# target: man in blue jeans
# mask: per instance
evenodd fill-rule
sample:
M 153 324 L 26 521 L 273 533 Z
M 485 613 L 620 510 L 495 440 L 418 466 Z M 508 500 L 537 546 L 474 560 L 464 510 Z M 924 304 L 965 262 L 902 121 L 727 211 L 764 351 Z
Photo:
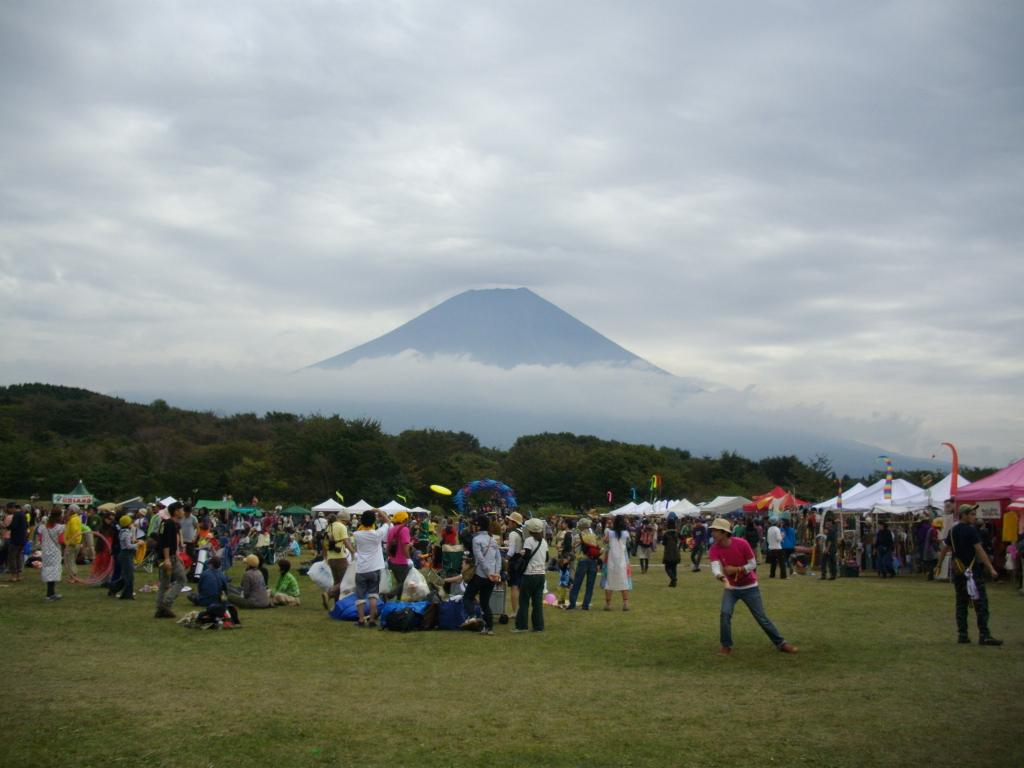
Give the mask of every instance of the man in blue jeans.
M 586 588 L 582 605 L 582 610 L 589 610 L 599 566 L 600 553 L 597 558 L 589 556 L 584 550 L 583 544 L 588 547 L 599 547 L 596 537 L 591 531 L 591 522 L 589 518 L 583 517 L 577 522 L 577 532 L 573 536 L 576 559 L 576 567 L 572 586 L 569 597 L 569 604 L 566 610 L 575 610 L 577 600 L 581 587 L 586 579 Z
M 756 577 L 756 559 L 748 542 L 743 539 L 733 539 L 731 534 L 732 524 L 723 518 L 717 518 L 709 528 L 714 542 L 709 551 L 709 556 L 713 573 L 725 586 L 721 605 L 720 624 L 720 656 L 730 656 L 733 643 L 731 629 L 731 622 L 736 602 L 741 601 L 745 603 L 755 620 L 778 650 L 785 653 L 796 653 L 798 649 L 787 643 L 765 613 Z

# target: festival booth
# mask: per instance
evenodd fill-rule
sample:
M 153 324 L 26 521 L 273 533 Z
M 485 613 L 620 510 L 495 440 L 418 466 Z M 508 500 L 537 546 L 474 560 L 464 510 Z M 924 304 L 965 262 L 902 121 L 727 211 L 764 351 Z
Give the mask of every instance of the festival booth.
M 776 487 L 767 493 L 755 497 L 751 503 L 743 505 L 742 510 L 746 512 L 752 512 L 767 511 L 773 513 L 775 517 L 784 518 L 789 516 L 789 510 L 809 505 L 808 503 L 797 498 L 780 487 Z
M 362 514 L 362 512 L 375 509 L 376 508 L 369 504 L 364 500 L 361 499 L 351 506 L 347 507 L 347 511 L 351 513 L 355 517 Z
M 711 501 L 700 505 L 701 514 L 708 514 L 716 516 L 724 516 L 739 512 L 743 509 L 744 505 L 753 504 L 752 500 L 746 498 L 741 496 L 718 496 Z
M 410 512 L 409 508 L 401 504 L 395 500 L 392 500 L 380 508 L 382 512 L 386 512 L 389 516 L 401 511 Z
M 85 487 L 81 479 L 76 488 L 69 493 L 65 494 L 52 494 L 52 504 L 57 505 L 67 505 L 76 504 L 82 507 L 88 507 L 94 503 L 95 498 Z
M 987 477 L 972 483 L 962 490 L 958 488 L 955 496 L 958 503 L 977 503 L 979 507 L 977 515 L 978 520 L 991 525 L 993 542 L 995 546 L 996 559 L 1001 561 L 998 565 L 1020 565 L 1020 552 L 1016 553 L 1018 557 L 1005 559 L 999 556 L 1006 554 L 1009 544 L 1014 543 L 1020 538 L 1022 531 L 1020 508 L 1020 501 L 1024 494 L 1024 458 L 1006 468 Z
M 840 499 L 839 495 L 825 501 L 812 505 L 812 509 L 817 511 L 836 510 Z M 857 494 L 867 488 L 862 483 L 858 482 L 853 486 L 843 492 L 842 498 L 846 499 Z
M 674 513 L 677 517 L 696 517 L 700 515 L 700 508 L 688 500 L 684 498 L 673 505 L 666 510 L 666 514 L 670 514 Z
M 603 514 L 602 517 L 614 517 L 618 515 L 636 515 L 638 506 L 635 502 L 631 501 L 629 503 L 619 508 Z
M 842 494 L 842 509 L 837 510 L 837 519 L 842 527 L 839 532 L 848 554 L 842 558 L 845 563 L 851 560 L 854 553 L 865 553 L 862 567 L 869 568 L 873 566 L 869 553 L 861 541 L 861 527 L 854 522 L 852 530 L 843 525 L 844 514 L 855 513 L 864 515 L 863 519 L 870 524 L 872 534 L 877 533 L 880 522 L 886 522 L 893 533 L 895 541 L 894 560 L 902 567 L 910 563 L 910 552 L 914 544 L 911 534 L 911 527 L 915 513 L 923 513 L 931 518 L 931 499 L 924 489 L 904 479 L 892 479 L 891 475 L 880 480 L 856 494 Z
M 295 517 L 300 517 L 304 515 L 312 515 L 312 511 L 299 506 L 290 506 L 280 511 L 280 514 L 284 516 Z
M 312 507 L 311 512 L 324 515 L 346 511 L 346 507 L 334 499 L 330 498 L 323 502 Z

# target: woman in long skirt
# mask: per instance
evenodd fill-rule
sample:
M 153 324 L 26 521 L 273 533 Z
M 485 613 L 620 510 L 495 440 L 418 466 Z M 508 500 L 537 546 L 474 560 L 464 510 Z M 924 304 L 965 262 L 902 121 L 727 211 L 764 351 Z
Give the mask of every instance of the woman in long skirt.
M 47 595 L 44 601 L 50 603 L 63 597 L 55 592 L 55 584 L 61 580 L 62 574 L 62 555 L 60 537 L 65 527 L 62 523 L 62 513 L 58 510 L 52 510 L 47 521 L 41 528 L 40 534 L 41 544 L 41 579 L 47 586 Z
M 628 553 L 629 533 L 624 515 L 616 515 L 611 528 L 605 532 L 604 540 L 606 545 L 604 570 L 601 587 L 605 589 L 606 601 L 605 610 L 611 610 L 612 591 L 622 591 L 623 611 L 628 611 L 628 599 L 631 588 L 631 572 Z

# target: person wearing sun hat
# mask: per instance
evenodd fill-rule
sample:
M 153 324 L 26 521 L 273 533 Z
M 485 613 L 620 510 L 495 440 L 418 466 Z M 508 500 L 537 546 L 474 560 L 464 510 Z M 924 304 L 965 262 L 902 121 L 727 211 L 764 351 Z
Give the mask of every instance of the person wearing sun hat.
M 532 628 L 534 632 L 544 631 L 543 597 L 546 578 L 548 544 L 544 537 L 545 529 L 544 521 L 539 518 L 530 518 L 525 524 L 527 535 L 523 548 L 527 562 L 521 583 L 521 593 L 522 601 L 521 610 L 517 613 L 515 628 L 510 632 L 519 633 L 528 631 L 528 619 L 532 617 Z
M 525 537 L 521 529 L 524 519 L 517 510 L 507 516 L 507 545 L 506 558 L 510 559 L 523 548 Z M 509 595 L 512 608 L 509 618 L 514 619 L 518 612 L 521 578 L 508 580 Z
M 714 542 L 708 552 L 713 574 L 725 585 L 721 606 L 720 621 L 720 637 L 721 647 L 717 655 L 728 656 L 733 646 L 731 622 L 736 602 L 741 601 L 745 603 L 756 621 L 776 647 L 783 653 L 796 653 L 798 649 L 788 644 L 765 614 L 755 572 L 757 565 L 752 548 L 744 539 L 732 538 L 732 525 L 723 518 L 716 518 L 710 526 L 710 533 Z
M 238 608 L 249 609 L 264 609 L 270 607 L 270 600 L 265 580 L 259 568 L 261 560 L 254 554 L 248 554 L 243 561 L 246 567 L 241 582 L 241 595 L 229 593 L 228 598 L 229 602 Z

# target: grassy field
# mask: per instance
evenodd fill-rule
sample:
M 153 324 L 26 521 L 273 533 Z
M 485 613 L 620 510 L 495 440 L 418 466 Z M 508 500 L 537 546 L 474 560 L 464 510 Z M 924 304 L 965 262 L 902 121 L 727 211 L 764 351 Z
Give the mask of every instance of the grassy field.
M 4 693 L 0 700 L 0 764 L 6 768 L 58 766 L 226 766 L 759 766 L 1007 766 L 1019 764 L 1024 717 L 1024 600 L 1006 585 L 990 586 L 994 634 L 1007 642 L 1000 648 L 955 645 L 952 587 L 909 577 L 883 582 L 871 577 L 823 583 L 806 577 L 770 582 L 760 568 L 767 613 L 801 653 L 791 657 L 775 651 L 740 604 L 734 623 L 734 656 L 716 658 L 720 588 L 709 573 L 680 572 L 680 587 L 669 590 L 660 567 L 637 577 L 630 611 L 547 612 L 547 631 L 513 636 L 501 625 L 493 637 L 439 631 L 404 635 L 358 628 L 326 617 L 313 584 L 303 576 L 304 605 L 248 614 L 242 631 L 195 631 L 153 617 L 153 596 L 141 593 L 134 604 L 106 600 L 102 589 L 64 585 L 62 602 L 44 605 L 37 571 L 0 591 L 0 632 Z

